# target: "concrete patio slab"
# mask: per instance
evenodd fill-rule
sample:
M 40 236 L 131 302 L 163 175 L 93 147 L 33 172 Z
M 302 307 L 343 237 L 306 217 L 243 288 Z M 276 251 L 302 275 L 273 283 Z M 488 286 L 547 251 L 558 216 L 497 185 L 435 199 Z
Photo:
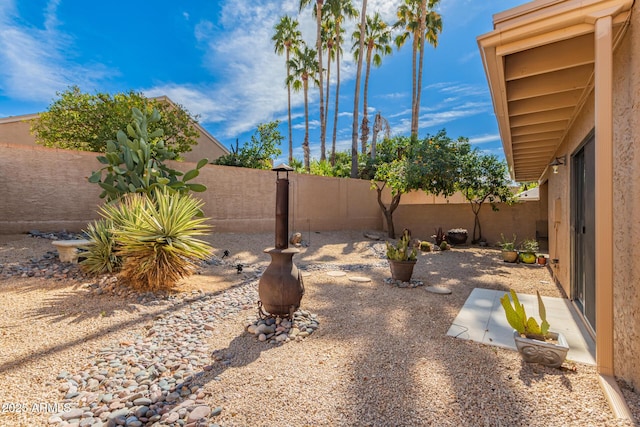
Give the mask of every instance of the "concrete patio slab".
M 471 293 L 446 335 L 457 338 L 471 340 L 490 345 L 516 350 L 513 338 L 513 329 L 509 326 L 499 299 L 504 295 L 505 291 L 475 288 Z M 547 319 L 553 331 L 564 333 L 570 348 L 567 359 L 573 361 L 591 365 L 595 365 L 595 343 L 585 326 L 579 317 L 570 301 L 562 298 L 542 297 L 547 313 Z M 539 318 L 537 299 L 535 295 L 518 294 L 518 298 L 524 306 L 528 316 Z

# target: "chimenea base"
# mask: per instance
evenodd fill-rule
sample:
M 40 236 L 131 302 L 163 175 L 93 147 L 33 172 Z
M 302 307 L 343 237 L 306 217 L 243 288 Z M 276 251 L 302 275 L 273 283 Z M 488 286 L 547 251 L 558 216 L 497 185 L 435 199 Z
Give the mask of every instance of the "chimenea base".
M 279 316 L 291 319 L 295 311 L 299 308 L 301 299 L 304 294 L 304 287 L 302 277 L 300 272 L 293 262 L 292 257 L 300 251 L 295 248 L 278 249 L 270 248 L 263 252 L 270 254 L 272 261 L 259 280 L 258 290 L 260 301 L 259 311 L 261 316 Z

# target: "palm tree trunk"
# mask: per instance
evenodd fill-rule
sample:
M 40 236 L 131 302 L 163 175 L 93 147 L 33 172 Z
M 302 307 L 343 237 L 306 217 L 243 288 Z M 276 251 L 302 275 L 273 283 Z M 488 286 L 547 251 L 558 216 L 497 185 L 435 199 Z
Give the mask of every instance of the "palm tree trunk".
M 304 80 L 303 84 L 304 88 L 305 124 L 305 135 L 303 144 L 304 162 L 304 166 L 307 173 L 310 173 L 310 161 L 309 138 L 309 125 L 308 102 L 308 80 Z
M 415 134 L 417 138 L 418 133 L 419 123 L 419 114 L 421 98 L 422 79 L 424 59 L 425 43 L 426 19 L 427 0 L 422 0 L 420 10 L 420 47 L 419 66 L 416 97 L 416 109 Z
M 323 0 L 316 0 L 317 38 L 318 66 L 319 87 L 320 119 L 320 137 L 321 147 L 320 160 L 326 160 L 326 129 L 325 125 L 324 94 L 322 58 L 321 22 L 322 16 L 322 10 Z
M 418 135 L 417 122 L 417 98 L 416 100 L 417 88 L 416 90 L 417 84 L 416 80 L 417 78 L 417 61 L 418 43 L 418 39 L 416 39 L 416 35 L 414 32 L 413 39 L 412 66 L 412 109 L 411 132 L 411 137 L 416 139 Z
M 361 128 L 361 153 L 366 154 L 367 145 L 369 133 L 368 118 L 368 84 L 370 75 L 371 65 L 371 61 L 372 49 L 367 48 L 366 68 L 365 75 L 364 87 L 363 102 L 363 118 Z
M 352 157 L 351 172 L 350 174 L 351 178 L 357 178 L 358 174 L 358 111 L 360 91 L 362 64 L 362 53 L 358 57 L 357 72 L 355 86 L 354 107 L 352 129 Z M 365 33 L 367 0 L 363 0 L 362 5 L 360 28 L 359 53 L 364 51 L 364 41 Z
M 289 150 L 289 154 L 288 159 L 290 165 L 293 161 L 293 154 L 292 131 L 291 106 L 291 86 L 289 81 L 290 75 L 290 67 L 289 63 L 290 59 L 290 50 L 287 46 L 286 52 L 287 74 L 287 81 L 288 103 L 288 124 Z
M 331 161 L 332 166 L 335 166 L 335 161 L 337 133 L 338 120 L 339 108 L 339 101 L 340 79 L 340 49 L 338 49 L 336 53 L 336 76 L 335 101 L 334 117 L 332 138 Z M 338 30 L 339 32 L 339 28 L 337 25 Z
M 328 119 L 329 111 L 330 89 L 330 61 L 331 63 L 330 56 L 331 49 L 329 46 L 328 50 L 327 67 L 326 91 L 325 104 L 324 127 L 326 130 L 326 127 Z

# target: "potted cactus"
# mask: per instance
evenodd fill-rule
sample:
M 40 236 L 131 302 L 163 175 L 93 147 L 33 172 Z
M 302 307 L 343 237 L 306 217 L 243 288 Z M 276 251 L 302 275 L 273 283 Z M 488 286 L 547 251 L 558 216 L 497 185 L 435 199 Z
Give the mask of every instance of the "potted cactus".
M 527 318 L 524 306 L 520 303 L 515 291 L 511 290 L 510 294 L 506 294 L 500 299 L 505 312 L 507 320 L 513 329 L 514 341 L 519 352 L 525 361 L 539 363 L 551 367 L 560 367 L 564 361 L 569 349 L 566 339 L 561 333 L 548 331 L 550 326 L 546 319 L 546 310 L 540 294 L 536 290 L 540 319 L 540 323 L 532 317 Z
M 417 249 L 414 247 L 410 247 L 410 237 L 406 232 L 396 245 L 391 244 L 387 241 L 387 256 L 390 266 L 392 278 L 399 281 L 406 282 L 410 281 L 417 258 Z
M 521 262 L 528 264 L 535 264 L 537 257 L 536 253 L 538 252 L 539 248 L 538 242 L 533 239 L 525 239 L 520 245 L 519 258 Z
M 511 263 L 517 262 L 518 258 L 518 253 L 515 248 L 516 237 L 515 233 L 512 240 L 507 240 L 501 232 L 501 241 L 499 244 L 502 250 L 503 261 Z

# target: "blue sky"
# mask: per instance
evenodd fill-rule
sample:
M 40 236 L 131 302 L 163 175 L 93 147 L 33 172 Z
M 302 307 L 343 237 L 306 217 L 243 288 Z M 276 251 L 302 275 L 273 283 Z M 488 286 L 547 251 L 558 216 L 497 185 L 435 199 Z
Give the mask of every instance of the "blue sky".
M 282 121 L 281 132 L 286 137 L 287 102 L 284 57 L 275 55 L 271 40 L 274 25 L 284 13 L 298 18 L 305 41 L 315 44 L 315 23 L 309 8 L 298 14 L 298 0 L 245 0 L 125 1 L 91 2 L 76 0 L 0 0 L 0 117 L 45 111 L 58 92 L 76 84 L 85 92 L 141 91 L 149 96 L 166 95 L 200 117 L 200 124 L 228 147 L 239 137 L 240 143 L 248 140 L 258 124 L 278 119 Z M 446 128 L 450 137 L 466 136 L 479 149 L 502 156 L 501 143 L 476 40 L 477 36 L 492 30 L 492 14 L 523 4 L 523 0 L 441 0 L 439 11 L 444 22 L 437 49 L 426 49 L 420 120 L 420 136 Z M 371 72 L 368 103 L 371 118 L 378 111 L 389 120 L 392 134 L 408 135 L 410 126 L 411 46 L 407 45 L 383 59 L 382 66 Z M 337 145 L 339 150 L 350 148 L 355 74 L 355 66 L 350 53 L 346 53 L 343 64 Z M 301 160 L 304 132 L 303 99 L 300 93 L 293 95 L 294 155 Z M 310 141 L 312 158 L 319 158 L 318 88 L 311 88 Z M 368 0 L 368 13 L 379 11 L 389 24 L 394 21 L 395 11 L 402 0 Z M 329 119 L 327 147 L 330 147 L 332 123 Z M 283 157 L 287 154 L 287 139 L 281 146 Z M 354 5 L 359 9 L 362 1 L 354 0 Z

